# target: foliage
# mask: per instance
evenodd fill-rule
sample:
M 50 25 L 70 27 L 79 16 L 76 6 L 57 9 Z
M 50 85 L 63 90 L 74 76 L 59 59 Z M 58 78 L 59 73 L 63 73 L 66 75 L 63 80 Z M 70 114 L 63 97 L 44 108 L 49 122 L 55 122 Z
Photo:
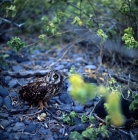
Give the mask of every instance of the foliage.
M 1 54 L 0 57 L 0 64 L 4 64 L 3 63 L 4 58 L 6 58 L 10 56 L 7 54 Z
M 81 134 L 75 131 L 73 132 L 71 132 L 70 137 L 71 140 L 78 140 L 76 139 L 85 140 L 83 139 L 96 140 L 97 139 L 97 135 L 101 135 L 103 137 L 108 137 L 108 131 L 105 125 L 102 126 L 97 128 L 93 128 L 89 127 L 84 131 L 81 133 Z
M 107 96 L 106 101 L 107 99 L 107 103 L 104 104 L 105 107 L 108 114 L 106 117 L 106 120 L 107 124 L 112 124 L 116 126 L 122 126 L 124 124 L 124 120 L 125 121 L 121 111 L 121 100 L 120 102 L 121 94 L 117 91 L 113 91 Z
M 84 112 L 82 115 L 78 115 L 76 112 L 72 111 L 68 114 L 63 114 L 62 119 L 63 117 L 63 121 L 69 125 L 74 125 L 75 124 L 74 119 L 75 118 L 80 118 L 80 119 L 82 123 L 89 122 L 95 122 L 95 118 L 93 116 L 89 115 L 86 115 Z
M 124 35 L 122 37 L 122 41 L 124 41 L 126 45 L 129 49 L 134 49 L 138 47 L 138 42 L 135 40 L 134 36 L 134 32 L 132 28 L 128 28 L 124 30 Z
M 15 52 L 17 52 L 24 47 L 25 47 L 25 43 L 20 40 L 21 39 L 17 37 L 13 37 L 15 38 L 12 38 L 12 40 L 7 42 L 8 46 L 12 48 Z
M 98 29 L 97 34 L 97 35 L 101 37 L 104 42 L 108 37 L 104 32 L 102 29 Z
M 77 100 L 83 104 L 89 99 L 93 99 L 91 98 L 95 97 L 95 86 L 89 83 L 84 83 L 80 75 L 75 74 L 71 76 L 70 75 L 69 80 L 71 84 L 71 88 L 70 92 L 73 98 Z
M 95 97 L 95 95 L 101 95 L 105 97 L 106 99 L 105 107 L 108 114 L 106 117 L 107 124 L 112 124 L 116 126 L 120 126 L 124 124 L 124 120 L 125 121 L 121 111 L 121 101 L 120 103 L 121 93 L 119 91 L 120 88 L 121 87 L 116 84 L 117 83 L 114 78 L 111 78 L 110 82 L 109 80 L 109 86 L 106 90 L 106 88 L 102 86 L 98 86 L 97 88 L 92 85 L 92 84 L 85 83 L 81 77 L 81 76 L 80 76 L 76 74 L 70 76 L 69 80 L 71 84 L 71 88 L 70 92 L 73 98 L 80 102 L 80 103 L 84 103 L 89 100 Z M 81 120 L 83 123 L 87 121 L 87 118 L 85 114 L 81 116 Z M 88 84 L 88 86 L 86 85 Z
M 131 111 L 135 111 L 135 109 L 138 109 L 138 94 L 134 94 L 133 92 L 132 96 L 133 100 L 130 105 L 129 108 Z

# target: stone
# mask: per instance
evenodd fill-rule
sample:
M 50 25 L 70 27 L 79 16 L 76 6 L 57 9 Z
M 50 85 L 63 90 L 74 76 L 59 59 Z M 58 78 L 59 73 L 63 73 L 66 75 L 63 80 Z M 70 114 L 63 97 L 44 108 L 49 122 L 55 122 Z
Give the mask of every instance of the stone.
M 85 130 L 86 130 L 86 125 L 84 124 L 78 124 L 77 126 L 76 124 L 75 131 L 76 131 L 80 133 Z
M 66 104 L 71 104 L 72 103 L 72 99 L 71 98 L 68 94 L 64 93 L 59 96 L 60 101 Z
M 17 80 L 18 79 L 12 79 L 8 84 L 10 88 L 14 88 L 18 85 Z
M 31 123 L 25 128 L 25 132 L 34 133 L 36 132 L 37 125 L 33 123 Z
M 8 94 L 12 97 L 16 97 L 17 95 L 18 94 L 14 91 L 13 91 Z
M 0 95 L 0 107 L 2 107 L 3 103 L 3 99 Z
M 6 140 L 9 136 L 10 134 L 8 132 L 4 132 L 0 134 L 0 140 Z
M 11 124 L 11 122 L 7 120 L 1 120 L 0 123 L 0 125 L 4 127 L 5 128 Z
M 23 68 L 23 67 L 19 65 L 15 65 L 17 66 L 12 66 L 12 68 L 14 72 L 18 72 L 24 69 Z
M 58 66 L 53 69 L 55 70 L 60 70 L 64 69 L 64 65 L 58 65 Z
M 83 68 L 88 69 L 95 70 L 96 68 L 96 66 L 94 65 L 87 65 Z
M 6 89 L 1 86 L 0 87 L 0 96 L 5 97 L 9 95 L 8 90 Z
M 72 109 L 74 111 L 78 113 L 80 113 L 84 112 L 84 106 L 80 105 L 75 105 L 77 106 L 73 106 Z
M 20 140 L 30 140 L 29 136 L 27 135 L 22 135 L 20 138 Z
M 14 127 L 13 128 L 14 131 L 24 131 L 25 127 L 24 123 L 20 122 L 16 122 Z
M 8 109 L 12 109 L 13 108 L 12 103 L 12 102 L 9 96 L 8 96 L 4 98 L 3 103 L 6 107 Z

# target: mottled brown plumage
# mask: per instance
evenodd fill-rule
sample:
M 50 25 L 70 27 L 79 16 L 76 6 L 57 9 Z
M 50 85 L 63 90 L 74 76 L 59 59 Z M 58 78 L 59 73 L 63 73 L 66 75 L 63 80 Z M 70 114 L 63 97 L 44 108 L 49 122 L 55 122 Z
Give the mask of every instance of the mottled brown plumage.
M 30 102 L 34 102 L 32 101 L 38 102 L 41 109 L 43 109 L 43 105 L 45 105 L 47 108 L 47 101 L 52 97 L 58 94 L 63 84 L 65 78 L 63 73 L 59 71 L 55 70 L 50 71 L 46 76 L 45 76 L 41 78 L 39 78 L 35 81 L 34 82 L 24 86 L 22 88 L 19 92 L 22 98 L 27 101 Z

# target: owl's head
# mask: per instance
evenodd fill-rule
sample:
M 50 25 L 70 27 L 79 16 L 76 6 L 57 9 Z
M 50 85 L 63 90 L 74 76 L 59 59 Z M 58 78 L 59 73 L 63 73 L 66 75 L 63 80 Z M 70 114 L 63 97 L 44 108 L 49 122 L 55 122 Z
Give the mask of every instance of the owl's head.
M 65 78 L 65 76 L 63 72 L 57 70 L 53 70 L 49 72 L 46 77 L 46 82 L 50 84 L 58 84 L 63 82 Z

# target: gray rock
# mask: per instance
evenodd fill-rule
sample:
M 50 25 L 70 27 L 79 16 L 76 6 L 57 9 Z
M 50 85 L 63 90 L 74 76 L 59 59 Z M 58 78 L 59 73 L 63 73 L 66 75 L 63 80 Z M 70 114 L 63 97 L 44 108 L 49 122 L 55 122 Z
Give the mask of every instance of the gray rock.
M 3 99 L 0 95 L 0 107 L 2 107 L 3 103 Z
M 31 123 L 25 128 L 25 132 L 34 133 L 36 132 L 37 125 L 33 123 Z
M 94 65 L 87 65 L 83 68 L 88 69 L 95 70 L 96 68 L 96 66 Z
M 11 80 L 11 77 L 9 76 L 5 76 L 5 80 L 7 81 Z
M 18 85 L 17 80 L 18 79 L 12 79 L 8 84 L 10 88 L 16 87 Z
M 10 125 L 11 122 L 7 120 L 1 120 L 0 122 L 0 126 L 1 125 L 5 128 Z
M 8 94 L 12 97 L 16 97 L 17 95 L 18 94 L 14 91 L 13 91 Z
M 14 72 L 18 72 L 24 69 L 23 68 L 23 67 L 19 65 L 15 65 L 17 66 L 12 66 L 12 68 Z
M 76 124 L 75 131 L 76 131 L 80 133 L 85 130 L 86 130 L 86 125 L 84 124 L 78 124 L 77 126 Z
M 0 113 L 0 118 L 2 119 L 6 119 L 10 116 L 6 113 Z
M 53 69 L 57 70 L 61 70 L 64 69 L 64 65 L 59 65 Z
M 15 126 L 13 128 L 14 131 L 22 131 L 26 128 L 25 127 L 24 123 L 20 122 L 16 122 Z
M 53 136 L 51 135 L 50 135 L 46 136 L 47 137 L 43 140 L 54 140 Z
M 73 106 L 72 109 L 74 111 L 78 113 L 80 113 L 84 112 L 84 106 L 80 105 L 75 105 L 77 106 Z
M 11 98 L 10 100 L 10 96 L 9 98 L 8 96 L 4 98 L 3 103 L 8 109 L 12 109 L 13 108 Z
M 22 135 L 20 138 L 20 140 L 30 140 L 29 136 L 27 135 Z
M 8 90 L 6 89 L 1 86 L 0 87 L 0 96 L 5 97 L 9 95 Z
M 4 132 L 0 134 L 0 140 L 6 140 L 9 136 L 10 134 L 8 132 Z
M 66 104 L 71 104 L 72 103 L 72 99 L 71 98 L 68 94 L 64 93 L 62 94 L 61 94 L 59 98 L 61 102 L 62 102 Z

